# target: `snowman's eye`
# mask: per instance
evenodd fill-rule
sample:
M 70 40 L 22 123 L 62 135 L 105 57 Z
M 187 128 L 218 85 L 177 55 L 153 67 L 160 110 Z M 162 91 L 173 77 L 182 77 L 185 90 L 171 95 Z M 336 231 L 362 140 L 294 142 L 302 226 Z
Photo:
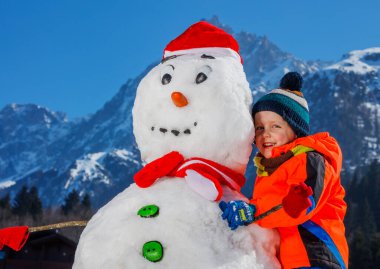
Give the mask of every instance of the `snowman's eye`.
M 195 80 L 196 84 L 199 84 L 205 81 L 206 79 L 207 81 L 208 76 L 211 72 L 212 70 L 210 66 L 206 65 L 201 68 L 200 69 L 198 74 L 197 75 Z
M 207 79 L 207 76 L 202 72 L 200 73 L 198 73 L 196 79 L 196 83 L 199 84 L 203 82 Z
M 162 84 L 165 85 L 170 83 L 172 76 L 170 74 L 166 73 L 166 75 L 165 73 L 161 80 Z
M 174 70 L 174 66 L 172 65 L 166 65 L 161 71 L 161 83 L 164 85 L 166 85 L 170 83 L 172 79 L 172 75 Z

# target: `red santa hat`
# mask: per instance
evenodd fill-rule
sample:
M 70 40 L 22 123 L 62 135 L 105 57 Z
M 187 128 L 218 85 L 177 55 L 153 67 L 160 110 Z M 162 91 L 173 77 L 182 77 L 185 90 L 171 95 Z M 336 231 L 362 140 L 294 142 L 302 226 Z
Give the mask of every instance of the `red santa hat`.
M 163 58 L 169 57 L 174 55 L 195 54 L 204 54 L 214 56 L 229 56 L 236 59 L 242 63 L 243 59 L 239 53 L 239 46 L 236 40 L 229 34 L 223 30 L 205 21 L 201 21 L 191 25 L 188 29 L 175 39 L 168 44 L 164 50 Z

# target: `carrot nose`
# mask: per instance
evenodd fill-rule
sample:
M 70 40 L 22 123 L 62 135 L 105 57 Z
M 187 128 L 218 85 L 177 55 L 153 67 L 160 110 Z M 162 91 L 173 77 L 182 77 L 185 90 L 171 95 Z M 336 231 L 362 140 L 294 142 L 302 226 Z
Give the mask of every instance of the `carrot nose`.
M 171 94 L 171 98 L 174 104 L 178 107 L 183 107 L 187 105 L 188 103 L 187 98 L 180 92 L 174 92 Z

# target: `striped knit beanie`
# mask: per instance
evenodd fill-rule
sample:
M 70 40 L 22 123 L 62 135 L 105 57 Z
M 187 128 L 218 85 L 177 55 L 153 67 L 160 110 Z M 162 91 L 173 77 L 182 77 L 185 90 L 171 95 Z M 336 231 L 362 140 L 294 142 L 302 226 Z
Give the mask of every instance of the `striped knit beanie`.
M 300 90 L 302 87 L 303 80 L 300 74 L 296 72 L 289 72 L 282 77 L 279 89 L 273 90 L 259 99 L 254 105 L 252 109 L 252 115 L 254 119 L 256 113 L 262 111 L 271 111 L 280 115 L 291 127 L 297 136 L 298 137 L 308 136 L 309 132 L 309 111 L 307 102 Z

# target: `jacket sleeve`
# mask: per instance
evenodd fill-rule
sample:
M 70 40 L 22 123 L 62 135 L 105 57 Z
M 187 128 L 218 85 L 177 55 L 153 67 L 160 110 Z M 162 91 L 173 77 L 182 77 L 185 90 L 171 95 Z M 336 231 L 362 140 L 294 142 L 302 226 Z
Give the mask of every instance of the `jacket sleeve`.
M 260 192 L 264 195 L 255 196 L 255 192 L 251 203 L 255 204 L 258 209 L 256 215 L 261 214 L 273 207 L 281 203 L 288 192 L 291 185 L 303 182 L 312 188 L 313 193 L 310 197 L 312 206 L 302 212 L 298 218 L 293 218 L 288 215 L 281 209 L 262 219 L 257 222 L 260 226 L 269 228 L 280 227 L 287 227 L 301 224 L 310 219 L 322 209 L 328 203 L 332 203 L 336 202 L 338 207 L 340 201 L 343 201 L 343 197 L 334 197 L 342 194 L 334 192 L 334 188 L 339 182 L 339 176 L 328 162 L 326 162 L 322 155 L 316 152 L 310 152 L 293 157 L 295 159 L 288 163 L 284 163 L 283 171 L 279 173 L 275 173 L 271 175 L 272 179 L 271 186 L 268 185 L 267 192 Z

